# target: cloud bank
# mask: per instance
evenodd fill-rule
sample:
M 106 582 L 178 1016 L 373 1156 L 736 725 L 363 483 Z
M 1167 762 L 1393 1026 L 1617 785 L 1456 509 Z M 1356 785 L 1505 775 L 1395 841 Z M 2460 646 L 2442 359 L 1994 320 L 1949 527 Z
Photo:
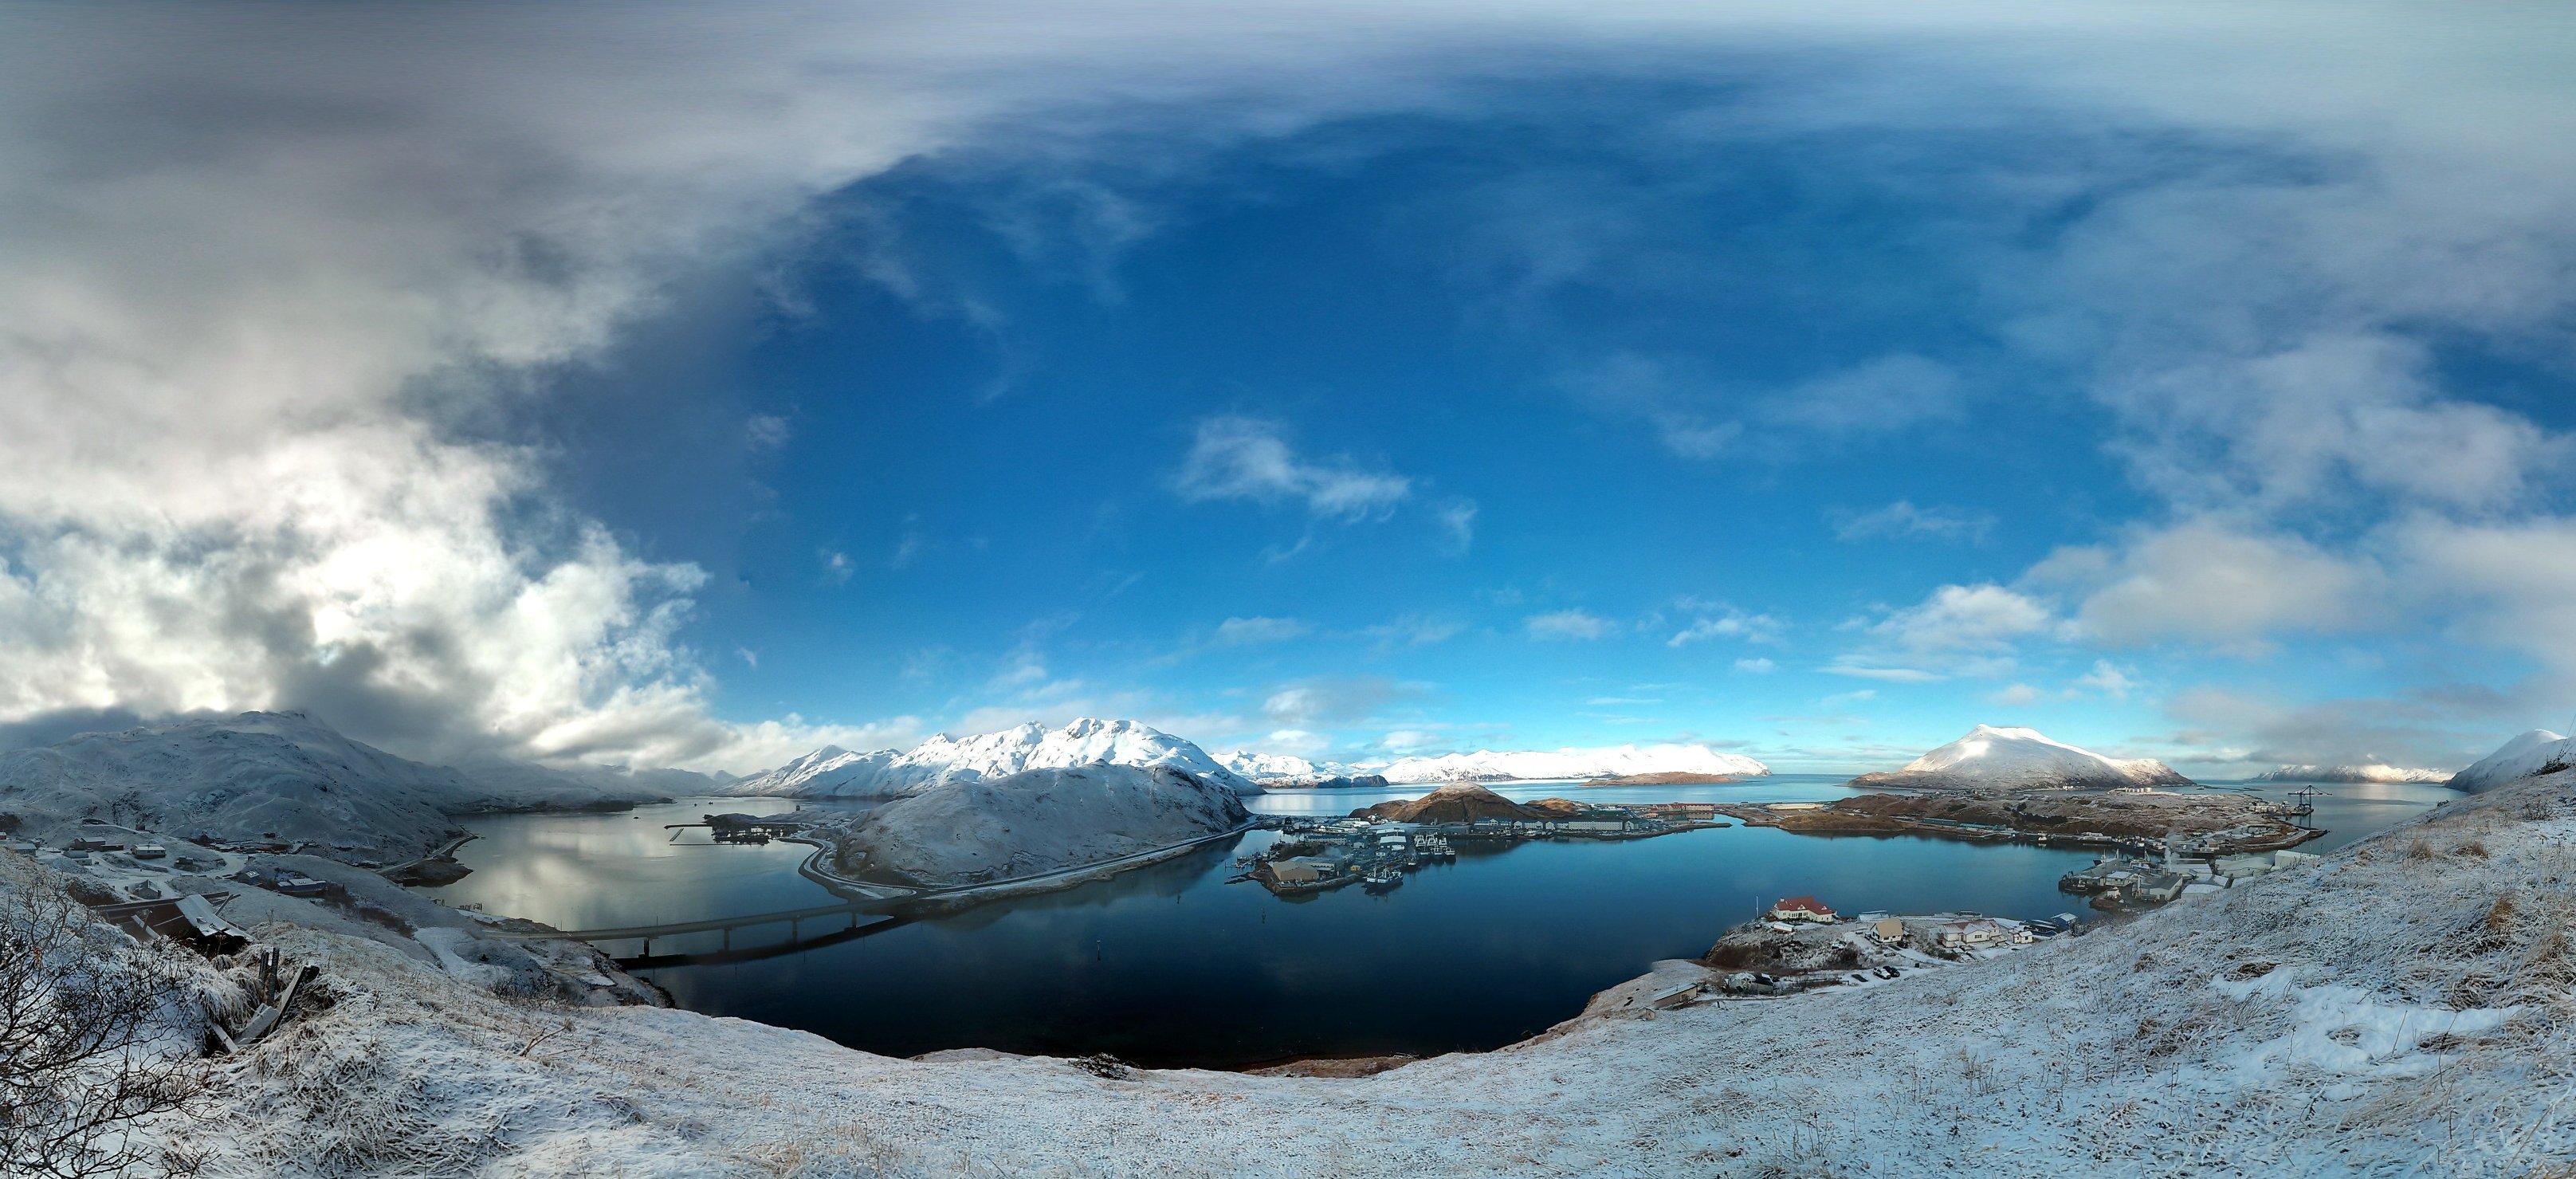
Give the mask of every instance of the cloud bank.
M 2009 303 L 2014 344 L 2061 358 L 2119 430 L 2122 468 L 2171 506 L 2172 520 L 2045 568 L 2077 588 L 2076 618 L 2109 640 L 2257 643 L 2282 626 L 2365 625 L 2386 600 L 2385 563 L 2441 567 L 2462 634 L 2527 650 L 2576 683 L 2576 622 L 2540 571 L 2576 560 L 2564 498 L 2565 436 L 2459 392 L 2427 335 L 2513 348 L 2566 340 L 2576 243 L 2576 151 L 2547 9 L 2501 6 L 2474 14 L 2332 7 L 2019 6 L 1507 5 L 1470 14 L 1450 5 L 1109 5 L 732 11 L 718 22 L 689 7 L 245 6 L 15 9 L 0 40 L 0 670 L 0 724 L 57 714 L 303 707 L 398 750 L 754 768 L 818 742 L 880 744 L 867 728 L 720 718 L 717 683 L 685 640 L 702 573 L 567 507 L 536 444 L 476 428 L 660 312 L 676 283 L 792 250 L 812 199 L 923 153 L 1096 131 L 1143 112 L 1198 111 L 1199 134 L 1262 135 L 1354 110 L 1437 109 L 1493 79 L 1634 60 L 1675 70 L 1670 47 L 1813 53 L 1851 68 L 1755 120 L 1757 133 L 1989 121 L 2032 99 L 2284 143 L 2318 172 L 2288 184 L 2218 176 L 2117 199 L 2014 268 L 2042 297 Z M 1685 455 L 1719 455 L 1750 429 L 1825 435 L 1958 419 L 1966 387 L 1938 362 L 1900 354 L 1859 360 L 1735 416 L 1715 414 L 1649 361 L 1612 369 L 1593 394 Z M 1406 477 L 1298 453 L 1261 421 L 1205 423 L 1181 469 L 1185 494 L 1294 501 L 1321 519 L 1380 516 L 1414 492 Z M 2039 623 L 1989 585 L 1928 601 L 1976 641 L 1938 640 L 1927 613 L 1892 616 L 1877 637 L 1903 653 L 1991 649 Z M 2284 586 L 2211 613 L 2174 603 L 2252 579 Z M 1527 620 L 1533 637 L 1589 638 L 1601 620 L 1572 611 Z M 1455 549 L 1470 544 L 1473 504 L 1436 508 Z

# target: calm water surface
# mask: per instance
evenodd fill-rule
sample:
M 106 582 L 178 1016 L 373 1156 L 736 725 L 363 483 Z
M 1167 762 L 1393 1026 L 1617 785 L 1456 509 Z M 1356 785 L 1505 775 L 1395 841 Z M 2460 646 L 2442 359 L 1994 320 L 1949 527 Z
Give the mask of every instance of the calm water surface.
M 686 1008 L 814 1031 L 855 1048 L 898 1056 L 969 1045 L 1056 1055 L 1108 1052 L 1145 1064 L 1225 1067 L 1304 1056 L 1492 1049 L 1572 1016 L 1591 993 L 1639 974 L 1655 959 L 1699 955 L 1725 927 L 1781 894 L 1813 893 L 1846 912 L 1968 910 L 2026 918 L 2077 908 L 2054 884 L 2090 853 L 1906 837 L 1817 838 L 1735 826 L 1622 843 L 1545 843 L 1465 851 L 1456 863 L 1428 867 L 1384 897 L 1346 889 L 1286 902 L 1251 884 L 1225 885 L 1236 859 L 1268 844 L 1269 832 L 1061 893 L 1000 902 L 859 939 L 752 962 L 660 968 L 648 973 Z M 662 823 L 692 821 L 709 809 L 785 811 L 782 800 L 689 801 L 612 816 L 505 816 L 470 822 L 482 836 L 459 854 L 476 873 L 436 895 L 570 928 L 691 919 L 831 903 L 833 896 L 794 873 L 807 847 L 708 846 L 701 830 L 672 845 Z M 1606 802 L 1826 800 L 1846 794 L 1838 777 L 1781 775 L 1743 785 L 1578 789 L 1565 784 L 1514 784 L 1497 792 L 1522 800 L 1556 794 Z M 2436 787 L 2332 785 L 2317 820 L 2339 830 L 2310 848 L 2332 848 L 2454 795 Z M 1422 790 L 1275 793 L 1252 801 L 1266 813 L 1333 814 Z M 735 945 L 783 936 L 760 929 Z M 2297 788 L 2267 783 L 2266 797 Z

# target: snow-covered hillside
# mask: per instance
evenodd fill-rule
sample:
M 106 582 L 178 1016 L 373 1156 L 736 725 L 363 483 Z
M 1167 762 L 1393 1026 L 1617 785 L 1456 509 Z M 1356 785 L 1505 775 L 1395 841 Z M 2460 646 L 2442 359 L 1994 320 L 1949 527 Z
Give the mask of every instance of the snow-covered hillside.
M 1932 789 L 2072 789 L 2190 784 L 2190 780 L 2155 759 L 2116 759 L 2049 739 L 2031 728 L 1980 725 L 1958 740 L 1931 751 L 1897 771 L 1866 774 L 1852 780 L 1851 786 Z
M 252 712 L 228 718 L 193 718 L 104 733 L 79 734 L 54 745 L 0 752 L 0 808 L 38 831 L 92 817 L 187 837 L 203 833 L 225 840 L 276 839 L 329 847 L 353 858 L 406 859 L 430 848 L 454 829 L 449 815 L 493 811 L 597 807 L 664 798 L 663 792 L 611 769 L 573 773 L 493 758 L 470 770 L 417 763 L 354 741 L 301 713 Z
M 730 794 L 812 798 L 891 798 L 944 782 L 1006 776 L 1032 769 L 1072 767 L 1094 763 L 1171 767 L 1208 779 L 1241 794 L 1259 794 L 1262 788 L 1189 742 L 1130 720 L 1104 721 L 1085 718 L 1053 731 L 1035 722 L 996 732 L 960 738 L 938 735 L 909 751 L 885 750 L 857 753 L 829 746 L 778 768 L 737 780 L 723 789 Z
M 1596 748 L 1566 748 L 1549 751 L 1480 751 L 1431 757 L 1407 757 L 1372 771 L 1395 783 L 1573 780 L 1659 773 L 1687 773 L 1744 777 L 1768 776 L 1770 768 L 1754 758 L 1720 752 L 1699 744 L 1663 744 L 1639 747 L 1634 745 Z
M 1304 758 L 1289 755 L 1256 753 L 1239 750 L 1215 757 L 1218 763 L 1245 778 L 1259 782 L 1275 779 L 1306 779 L 1332 775 L 1338 772 L 1347 772 L 1346 768 L 1328 764 L 1321 766 Z
M 2454 788 L 2471 793 L 2481 793 L 2551 769 L 2576 763 L 2576 741 L 2546 729 L 2535 729 L 2516 736 L 2492 754 L 2452 776 L 2448 784 Z
M 285 1033 L 235 1055 L 195 1116 L 154 1121 L 147 1133 L 203 1154 L 206 1175 L 311 1176 L 439 1170 L 492 1175 L 965 1175 L 1704 1176 L 2281 1176 L 2557 1174 L 2576 1152 L 2576 1034 L 2565 877 L 2576 773 L 2460 800 L 2322 860 L 2000 958 L 1784 999 L 1621 1005 L 1617 987 L 1579 1019 L 1502 1052 L 1450 1054 L 1353 1080 L 1151 1069 L 968 1050 L 897 1060 L 850 1051 L 803 1032 L 652 1007 L 582 1009 L 504 998 L 473 979 L 339 932 L 268 926 L 291 960 L 318 961 L 334 1001 L 303 1012 Z M 1685 984 L 1707 972 L 1678 960 L 1657 970 Z
M 890 883 L 949 886 L 1016 878 L 1134 855 L 1241 827 L 1250 816 L 1231 787 L 1171 766 L 1094 763 L 1069 767 L 1038 768 L 1004 776 L 951 778 L 873 809 L 849 828 L 833 832 L 836 865 L 844 874 Z
M 2248 779 L 2257 782 L 2390 783 L 2444 784 L 2452 778 L 2452 771 L 2398 767 L 2375 763 L 2359 765 L 2325 765 L 2303 764 L 2284 765 Z

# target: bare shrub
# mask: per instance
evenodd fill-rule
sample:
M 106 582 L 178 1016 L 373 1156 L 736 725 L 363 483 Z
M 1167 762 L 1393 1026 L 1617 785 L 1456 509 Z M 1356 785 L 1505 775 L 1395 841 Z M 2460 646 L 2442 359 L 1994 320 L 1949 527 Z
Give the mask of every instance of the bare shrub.
M 2428 861 L 2439 858 L 2439 853 L 2424 839 L 2416 839 L 2409 844 L 2405 853 L 2407 859 L 2415 861 Z
M 190 1169 L 185 1159 L 164 1157 L 133 1129 L 141 1120 L 190 1108 L 204 1088 L 203 1064 L 184 1048 L 204 1032 L 185 969 L 166 955 L 135 947 L 31 867 L 14 862 L 0 865 L 0 1156 L 9 1174 L 74 1179 L 85 1176 L 170 1174 Z

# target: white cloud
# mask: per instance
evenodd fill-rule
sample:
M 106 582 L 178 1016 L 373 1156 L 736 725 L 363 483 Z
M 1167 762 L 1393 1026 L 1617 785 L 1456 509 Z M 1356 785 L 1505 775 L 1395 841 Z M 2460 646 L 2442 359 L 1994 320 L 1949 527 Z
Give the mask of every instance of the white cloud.
M 1882 434 L 1919 427 L 1926 422 L 1957 417 L 1964 403 L 1960 380 L 1947 366 L 1917 355 L 1897 354 L 1810 379 L 1765 402 L 1757 412 L 1770 425 L 1827 436 Z
M 1250 617 L 1229 617 L 1219 624 L 1211 641 L 1212 645 L 1221 647 L 1271 644 L 1291 640 L 1308 634 L 1311 628 L 1300 619 L 1254 616 Z
M 1597 640 L 1612 633 L 1617 627 L 1609 621 L 1578 608 L 1533 615 L 1524 619 L 1524 628 L 1530 638 L 1541 640 Z
M 2031 685 L 2017 682 L 1988 697 L 1992 702 L 2003 705 L 2017 707 L 2033 703 L 2041 698 L 2042 693 Z
M 1412 494 L 1412 482 L 1404 476 L 1365 470 L 1348 458 L 1309 460 L 1297 456 L 1281 423 L 1225 415 L 1201 422 L 1175 481 L 1176 490 L 1187 500 L 1246 499 L 1264 502 L 1301 501 L 1317 517 L 1352 520 L 1381 519 Z
M 1445 535 L 1447 551 L 1454 555 L 1465 555 L 1472 547 L 1479 506 L 1475 500 L 1463 497 L 1454 497 L 1441 503 L 1435 510 L 1435 518 Z
M 1442 642 L 1464 631 L 1464 624 L 1452 620 L 1420 615 L 1404 615 L 1384 624 L 1364 628 L 1360 633 L 1385 647 L 1427 645 Z
M 1776 664 L 1769 658 L 1757 657 L 1753 658 L 1740 658 L 1734 661 L 1735 670 L 1752 674 L 1766 674 L 1775 670 Z
M 2406 570 L 2404 580 L 2425 599 L 2445 606 L 2458 617 L 2463 636 L 2483 644 L 2523 652 L 2551 671 L 2557 692 L 2576 692 L 2576 518 L 2549 517 L 2506 523 L 2457 524 L 2423 517 L 2394 529 L 2391 544 Z
M 2032 597 L 1994 584 L 1941 586 L 1921 604 L 1896 611 L 1868 628 L 1869 633 L 1891 641 L 1903 650 L 1920 656 L 1993 652 L 2007 649 L 2017 640 L 2051 631 L 2056 626 L 2048 605 Z
M 1851 662 L 1838 662 L 1816 669 L 1823 673 L 1885 682 L 1910 684 L 1936 682 L 1949 678 L 1943 674 L 1915 668 L 1880 666 Z
M 2369 563 L 2335 555 L 2295 537 L 2243 532 L 2212 520 L 2194 520 L 2132 537 L 2118 548 L 2085 547 L 2060 550 L 2031 570 L 2027 579 L 2038 584 L 2068 586 L 2082 595 L 2076 615 L 2085 633 L 2117 644 L 2179 638 L 2239 649 L 2256 649 L 2277 633 L 2343 631 L 2384 616 L 2387 588 L 2382 575 Z
M 1436 732 L 1412 729 L 1400 729 L 1386 732 L 1377 744 L 1379 749 L 1396 756 L 1442 752 L 1452 747 L 1449 739 Z
M 1384 703 L 1419 690 L 1419 686 L 1401 684 L 1379 677 L 1350 677 L 1309 679 L 1274 691 L 1263 702 L 1262 713 L 1268 720 L 1286 727 L 1305 728 L 1363 720 Z
M 1732 611 L 1720 616 L 1698 618 L 1667 640 L 1667 646 L 1678 648 L 1696 642 L 1717 638 L 1735 638 L 1756 643 L 1776 642 L 1783 624 L 1771 616 Z
M 1837 537 L 1847 542 L 1865 539 L 1923 537 L 1941 540 L 1983 543 L 1998 522 L 1988 513 L 1939 506 L 1919 507 L 1906 500 L 1900 500 L 1865 513 L 1840 513 L 1835 516 Z
M 1285 754 L 1311 758 L 1321 755 L 1331 748 L 1332 742 L 1328 736 L 1300 729 L 1281 729 L 1270 732 L 1263 740 L 1262 752 Z
M 785 418 L 773 415 L 754 415 L 746 420 L 744 430 L 746 444 L 756 450 L 774 450 L 783 447 L 792 438 L 792 429 Z
M 2095 689 L 2116 700 L 2125 700 L 2138 685 L 2130 673 L 2106 660 L 2096 660 L 2091 671 L 2074 682 L 2079 686 Z

